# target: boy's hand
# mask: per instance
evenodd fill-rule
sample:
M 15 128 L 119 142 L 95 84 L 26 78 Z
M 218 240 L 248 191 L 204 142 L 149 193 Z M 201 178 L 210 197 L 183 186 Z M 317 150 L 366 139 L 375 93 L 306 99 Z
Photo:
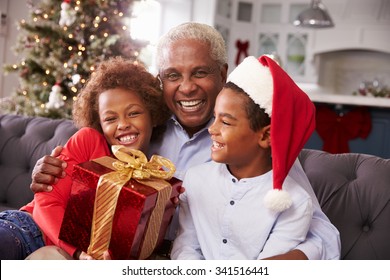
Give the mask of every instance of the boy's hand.
M 175 206 L 179 205 L 180 202 L 179 197 L 180 196 L 175 196 L 177 197 L 172 198 L 172 203 L 176 205 Z M 184 187 L 180 187 L 178 191 L 179 193 L 179 195 L 185 192 L 185 188 Z

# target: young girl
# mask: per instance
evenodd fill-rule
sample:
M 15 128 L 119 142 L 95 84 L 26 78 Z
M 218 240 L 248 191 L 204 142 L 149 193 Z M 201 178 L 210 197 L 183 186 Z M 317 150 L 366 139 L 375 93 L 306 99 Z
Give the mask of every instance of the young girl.
M 71 175 L 74 165 L 104 156 L 111 155 L 110 145 L 123 145 L 147 153 L 151 137 L 158 137 L 166 121 L 170 115 L 163 99 L 159 81 L 142 67 L 118 57 L 110 59 L 101 63 L 79 95 L 74 104 L 73 113 L 73 119 L 79 131 L 69 139 L 62 152 L 60 157 L 67 162 L 66 177 L 58 181 L 57 185 L 52 192 L 42 192 L 35 194 L 34 200 L 17 211 L 5 211 L 0 214 L 0 259 L 24 259 L 33 252 L 44 245 L 55 245 L 60 247 L 76 259 L 91 259 L 86 252 L 82 252 L 73 246 L 62 241 L 58 237 L 67 202 L 70 196 L 72 181 Z
M 287 174 L 314 128 L 314 106 L 308 98 L 273 60 L 265 56 L 258 59 L 249 56 L 229 75 L 227 83 L 217 97 L 214 113 L 216 119 L 209 129 L 213 143 L 211 149 L 212 161 L 189 169 L 184 178 L 183 185 L 186 191 L 180 195 L 179 230 L 171 254 L 172 259 L 262 259 L 285 253 L 293 249 L 306 238 L 312 216 L 312 202 L 309 194 Z

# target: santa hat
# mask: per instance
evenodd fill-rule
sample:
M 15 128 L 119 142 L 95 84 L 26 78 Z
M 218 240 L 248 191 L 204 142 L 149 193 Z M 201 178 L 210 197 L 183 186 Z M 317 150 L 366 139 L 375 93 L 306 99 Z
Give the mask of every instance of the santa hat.
M 271 58 L 267 56 L 262 56 L 258 59 L 250 55 L 244 59 L 231 73 L 226 80 L 235 84 L 245 91 L 254 102 L 264 109 L 271 119 L 271 148 L 273 175 L 273 188 L 267 194 L 265 198 L 265 203 L 268 208 L 278 212 L 283 211 L 291 206 L 292 202 L 289 194 L 282 189 L 282 185 L 297 157 L 314 130 L 315 128 L 315 107 L 306 94 L 302 91 L 282 68 Z

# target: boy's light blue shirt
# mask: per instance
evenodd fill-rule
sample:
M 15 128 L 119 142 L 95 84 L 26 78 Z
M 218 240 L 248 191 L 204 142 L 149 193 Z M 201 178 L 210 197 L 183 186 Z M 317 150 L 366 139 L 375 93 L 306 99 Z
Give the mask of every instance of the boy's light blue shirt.
M 195 134 L 190 138 L 186 132 L 174 116 L 167 122 L 167 128 L 161 141 L 152 143 L 149 149 L 149 155 L 158 154 L 169 159 L 175 164 L 176 168 L 175 177 L 182 180 L 184 179 L 184 174 L 188 168 L 205 162 L 211 161 L 211 148 L 212 142 L 207 128 L 214 122 L 214 117 L 209 121 L 205 128 Z M 306 241 L 302 242 L 296 249 L 302 250 L 309 259 L 339 259 L 341 247 L 340 242 L 339 232 L 330 222 L 320 208 L 313 190 L 298 160 L 297 159 L 290 171 L 291 177 L 304 187 L 311 196 L 313 201 L 314 211 L 312 220 Z M 174 240 L 178 227 L 178 215 L 175 215 L 166 236 L 167 239 Z
M 181 196 L 179 219 L 179 230 L 172 249 L 172 259 L 205 259 L 209 260 L 222 259 L 251 260 L 262 259 L 285 253 L 294 249 L 305 240 L 312 218 L 313 209 L 311 196 L 296 182 L 288 175 L 284 181 L 282 189 L 290 195 L 292 203 L 291 207 L 281 213 L 269 210 L 264 204 L 264 197 L 273 186 L 272 170 L 264 174 L 255 177 L 238 179 L 229 172 L 226 164 L 218 163 L 213 161 L 193 167 L 188 170 L 184 179 L 186 190 Z

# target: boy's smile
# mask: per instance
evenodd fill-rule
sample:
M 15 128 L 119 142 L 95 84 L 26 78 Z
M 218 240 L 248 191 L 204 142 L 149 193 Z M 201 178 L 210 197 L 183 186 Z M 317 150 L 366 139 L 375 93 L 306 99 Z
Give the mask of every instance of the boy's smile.
M 216 150 L 221 149 L 225 146 L 224 145 L 216 141 L 213 141 L 212 146 L 212 151 Z

